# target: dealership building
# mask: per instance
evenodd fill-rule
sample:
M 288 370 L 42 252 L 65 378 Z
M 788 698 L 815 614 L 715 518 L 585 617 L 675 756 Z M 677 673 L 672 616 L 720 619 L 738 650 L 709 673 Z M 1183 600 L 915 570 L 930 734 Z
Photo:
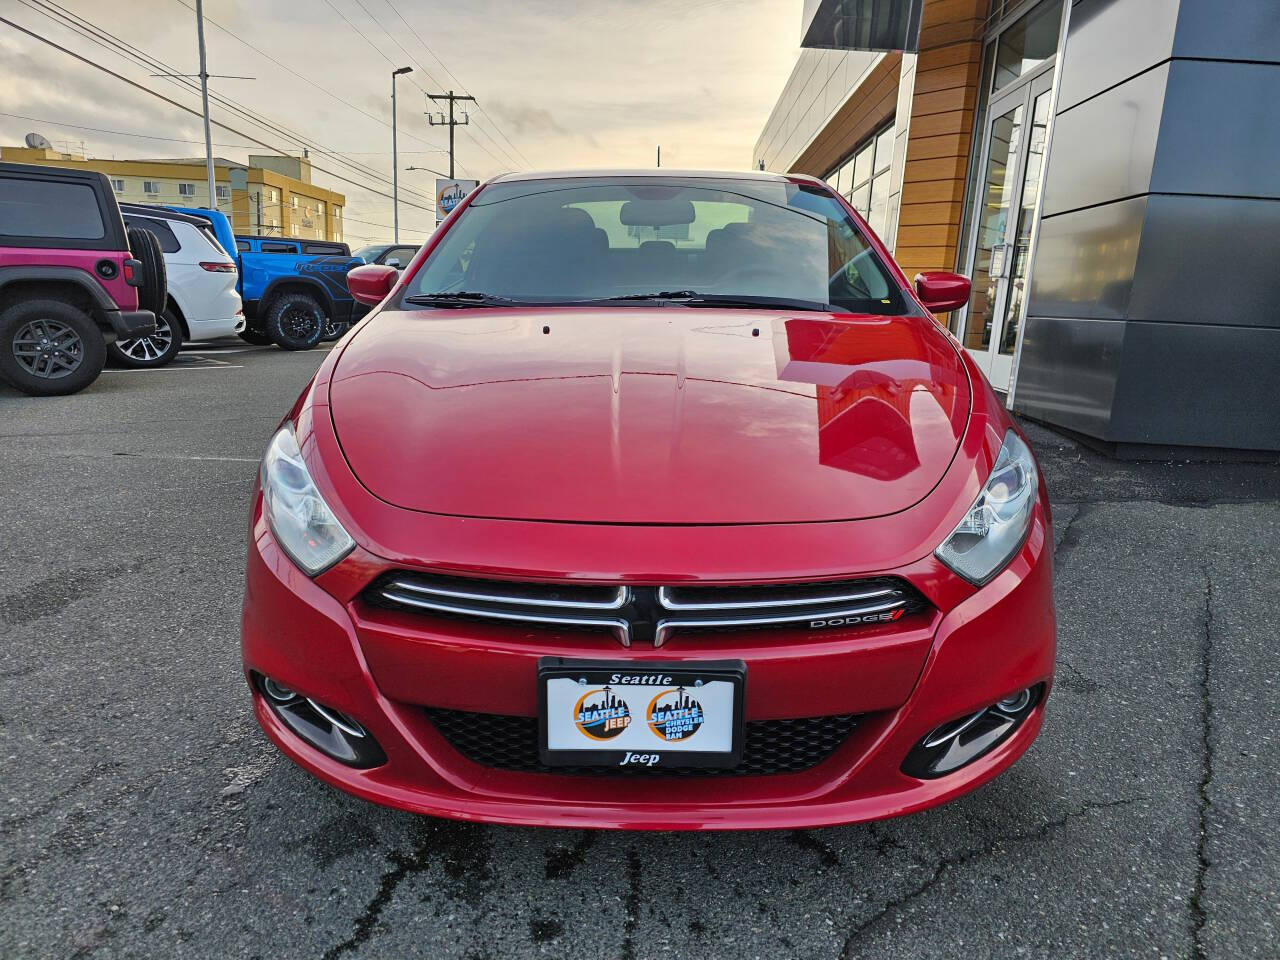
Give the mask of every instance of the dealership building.
M 1203 448 L 1280 451 L 1280 36 L 1280 1 L 1254 0 L 804 0 L 799 60 L 754 149 L 753 167 L 821 176 L 846 196 L 888 244 L 909 277 L 923 270 L 955 270 L 974 280 L 969 305 L 944 319 L 1016 412 L 1080 435 L 1122 456 Z

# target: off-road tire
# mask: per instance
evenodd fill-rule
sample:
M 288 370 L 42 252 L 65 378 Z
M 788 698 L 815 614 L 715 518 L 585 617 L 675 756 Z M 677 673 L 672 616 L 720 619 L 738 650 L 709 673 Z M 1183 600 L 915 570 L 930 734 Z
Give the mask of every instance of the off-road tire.
M 128 240 L 131 256 L 141 263 L 140 278 L 141 283 L 138 289 L 139 309 L 147 310 L 160 317 L 166 307 L 168 299 L 167 286 L 167 271 L 159 240 L 152 232 L 141 228 L 128 228 Z
M 125 367 L 139 369 L 163 367 L 171 362 L 177 355 L 183 342 L 181 324 L 170 310 L 166 309 L 156 316 L 156 334 L 148 337 L 115 342 L 107 346 L 108 354 L 113 362 Z
M 327 319 L 325 310 L 315 298 L 306 293 L 295 292 L 281 294 L 273 300 L 266 313 L 266 331 L 271 340 L 283 349 L 291 351 L 307 350 L 317 345 L 324 335 Z
M 33 396 L 67 395 L 78 392 L 97 379 L 106 361 L 106 345 L 102 332 L 90 317 L 81 310 L 63 301 L 50 299 L 35 299 L 16 303 L 0 312 L 0 376 L 20 391 Z

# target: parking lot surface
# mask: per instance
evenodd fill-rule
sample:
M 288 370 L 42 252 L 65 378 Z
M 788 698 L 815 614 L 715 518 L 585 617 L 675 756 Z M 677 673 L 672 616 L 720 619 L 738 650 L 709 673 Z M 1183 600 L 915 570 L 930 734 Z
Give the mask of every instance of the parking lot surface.
M 614 958 L 1277 957 L 1280 941 L 1280 472 L 1274 464 L 1130 464 L 1113 462 L 1043 429 L 1028 427 L 1055 502 L 1059 668 L 1041 739 L 1004 777 L 946 807 L 891 822 L 815 831 L 723 834 L 637 834 L 494 828 L 421 818 L 372 806 L 315 781 L 281 758 L 255 726 L 239 664 L 238 619 L 250 486 L 268 436 L 322 358 L 230 343 L 189 352 L 165 371 L 110 371 L 81 395 L 31 400 L 0 386 L 0 627 L 5 653 L 0 669 L 0 957 L 315 957 Z

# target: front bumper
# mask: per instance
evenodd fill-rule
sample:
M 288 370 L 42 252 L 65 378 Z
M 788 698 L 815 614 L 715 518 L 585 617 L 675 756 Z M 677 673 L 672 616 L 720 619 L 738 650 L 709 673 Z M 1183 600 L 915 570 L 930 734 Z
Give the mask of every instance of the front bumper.
M 920 625 L 831 634 L 797 645 L 768 644 L 740 634 L 709 647 L 625 648 L 575 638 L 516 644 L 491 639 L 469 622 L 449 633 L 416 625 L 409 617 L 366 609 L 358 598 L 343 603 L 297 569 L 280 550 L 255 507 L 243 618 L 243 655 L 246 675 L 263 674 L 360 722 L 386 751 L 386 764 L 357 770 L 329 758 L 300 739 L 274 714 L 251 682 L 257 719 L 285 755 L 318 777 L 364 799 L 423 814 L 494 823 L 588 828 L 701 829 L 807 828 L 898 816 L 945 802 L 995 777 L 1027 749 L 1040 729 L 1045 697 L 1010 738 L 981 758 L 945 777 L 923 781 L 900 772 L 905 756 L 930 730 L 1029 686 L 1052 683 L 1055 641 L 1048 531 L 1039 507 L 1023 551 L 991 583 Z M 496 713 L 535 714 L 535 663 L 543 655 L 646 660 L 736 657 L 747 662 L 746 721 L 857 712 L 865 719 L 825 761 L 803 772 L 733 778 L 731 791 L 722 777 L 670 779 L 517 772 L 478 765 L 453 748 L 426 716 L 426 706 Z M 381 562 L 364 554 L 347 561 L 374 568 Z

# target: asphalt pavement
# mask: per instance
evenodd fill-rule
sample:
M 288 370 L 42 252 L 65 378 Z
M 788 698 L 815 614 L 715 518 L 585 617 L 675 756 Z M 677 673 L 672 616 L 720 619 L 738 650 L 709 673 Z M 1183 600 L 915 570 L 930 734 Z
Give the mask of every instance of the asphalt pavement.
M 157 372 L 110 371 L 79 396 L 35 400 L 0 386 L 0 638 L 0 957 L 458 957 L 474 960 L 539 957 L 633 960 L 680 958 L 1280 957 L 1280 469 L 1274 464 L 1115 463 L 1040 427 L 1028 427 L 1054 499 L 1059 637 L 1058 677 L 1040 740 L 1003 778 L 941 809 L 878 824 L 799 832 L 646 834 L 495 828 L 418 817 L 375 807 L 315 781 L 278 755 L 254 724 L 239 664 L 238 620 L 250 485 L 267 438 L 322 357 L 231 343 L 185 352 L 176 366 Z

